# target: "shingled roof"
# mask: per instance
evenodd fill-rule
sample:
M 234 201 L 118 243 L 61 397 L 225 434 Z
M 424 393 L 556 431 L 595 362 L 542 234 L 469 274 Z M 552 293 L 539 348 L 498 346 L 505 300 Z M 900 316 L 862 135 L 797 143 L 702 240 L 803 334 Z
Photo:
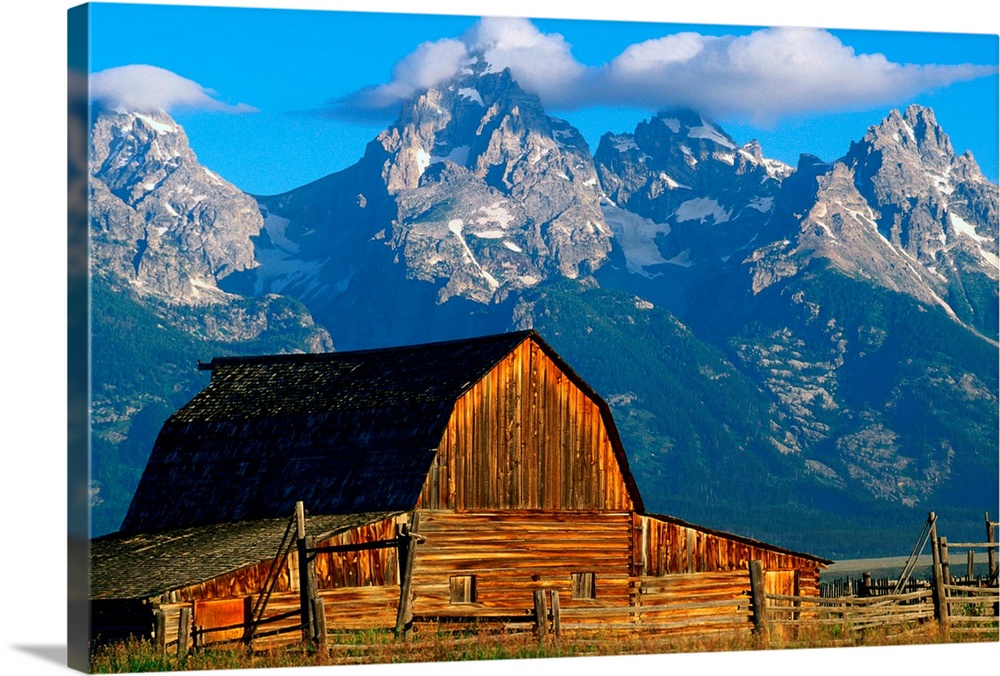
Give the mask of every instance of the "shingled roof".
M 335 353 L 216 358 L 201 367 L 213 371 L 210 384 L 164 423 L 122 526 L 122 533 L 152 532 L 215 523 L 285 517 L 300 499 L 314 515 L 405 511 L 414 508 L 456 400 L 528 337 L 533 338 L 606 410 L 607 406 L 532 330 L 463 340 L 395 348 Z M 612 429 L 627 482 L 635 497 L 639 499 L 616 433 Z
M 117 533 L 91 541 L 90 599 L 116 599 L 149 598 L 202 582 L 276 557 L 291 520 L 287 517 L 170 530 L 157 533 L 127 534 Z M 330 537 L 355 527 L 380 521 L 394 515 L 387 513 L 307 516 L 305 524 L 308 533 Z M 294 526 L 290 535 L 294 543 Z

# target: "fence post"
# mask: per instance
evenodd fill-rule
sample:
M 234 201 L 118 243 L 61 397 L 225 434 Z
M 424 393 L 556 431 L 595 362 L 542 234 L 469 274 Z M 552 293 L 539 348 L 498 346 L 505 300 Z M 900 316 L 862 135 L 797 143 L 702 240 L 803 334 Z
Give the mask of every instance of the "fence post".
M 947 628 L 948 622 L 947 599 L 941 561 L 940 543 L 936 532 L 936 516 L 934 512 L 930 512 L 929 516 L 933 571 L 933 597 L 935 618 L 942 628 Z
M 295 506 L 296 522 L 296 538 L 298 561 L 300 609 L 303 641 L 309 642 L 315 635 L 311 611 L 311 602 L 312 596 L 309 583 L 309 558 L 307 547 L 305 528 L 304 505 L 302 501 L 298 501 Z
M 155 641 L 158 652 L 163 653 L 166 649 L 166 613 L 159 609 L 154 616 L 154 625 Z
M 863 572 L 862 577 L 862 585 L 859 591 L 859 596 L 864 597 L 869 597 L 873 595 L 871 591 L 871 587 L 872 581 L 870 572 Z
M 967 579 L 970 584 L 974 583 L 975 578 L 974 569 L 974 551 L 970 548 L 967 552 Z
M 191 635 L 192 619 L 192 609 L 189 607 L 181 607 L 179 613 L 178 636 L 177 656 L 182 659 L 186 656 Z
M 533 593 L 534 607 L 536 622 L 538 636 L 540 640 L 546 638 L 548 631 L 548 614 L 546 606 L 545 591 L 542 589 L 536 589 Z
M 988 512 L 984 513 L 986 529 L 987 544 L 991 545 L 987 548 L 987 558 L 988 568 L 986 586 L 996 585 L 1000 587 L 1000 575 L 997 574 L 996 550 L 992 545 L 996 542 L 996 529 L 990 520 Z M 1000 616 L 1000 599 L 993 606 L 994 617 Z
M 415 556 L 414 545 L 414 539 L 406 523 L 397 527 L 397 555 L 400 578 L 400 598 L 397 610 L 395 629 L 396 636 L 407 634 L 412 623 L 412 576 Z
M 946 585 L 950 585 L 954 583 L 950 572 L 950 559 L 948 550 L 947 539 L 944 535 L 939 537 L 940 545 L 940 552 L 942 572 L 943 578 Z
M 556 638 L 560 637 L 561 629 L 560 602 L 558 590 L 551 590 L 551 599 L 552 617 L 553 633 Z
M 764 584 L 764 574 L 762 561 L 758 560 L 749 561 L 750 584 L 753 610 L 753 617 L 754 631 L 763 641 L 768 642 L 770 637 L 765 589 Z
M 317 647 L 322 650 L 326 650 L 328 642 L 327 633 L 327 627 L 324 601 L 322 597 L 317 596 L 313 601 L 313 614 L 316 633 L 315 639 Z
M 253 620 L 254 598 L 249 595 L 244 598 L 243 618 L 244 630 L 243 641 L 248 645 L 252 645 L 253 635 Z
M 988 583 L 994 577 L 997 565 L 995 548 L 991 546 L 987 548 L 988 574 Z M 988 512 L 984 513 L 986 529 L 986 542 L 991 544 L 996 542 L 995 535 L 995 529 L 989 518 Z

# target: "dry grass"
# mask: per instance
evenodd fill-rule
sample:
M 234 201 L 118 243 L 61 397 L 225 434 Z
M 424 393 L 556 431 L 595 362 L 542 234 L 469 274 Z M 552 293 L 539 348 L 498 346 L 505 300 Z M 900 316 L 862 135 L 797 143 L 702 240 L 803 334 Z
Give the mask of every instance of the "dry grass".
M 300 646 L 253 652 L 240 647 L 218 647 L 194 651 L 181 659 L 174 652 L 161 653 L 149 642 L 137 640 L 101 647 L 92 658 L 92 672 L 111 673 L 331 665 L 513 659 L 602 655 L 652 654 L 854 646 L 913 645 L 970 641 L 997 641 L 996 631 L 991 636 L 950 635 L 940 631 L 934 622 L 887 630 L 868 630 L 862 633 L 849 632 L 839 628 L 801 628 L 788 637 L 775 637 L 767 644 L 749 633 L 687 636 L 644 634 L 608 634 L 593 632 L 540 641 L 530 634 L 507 634 L 495 632 L 439 632 L 426 627 L 403 640 L 396 639 L 391 632 L 371 631 L 331 634 L 328 651 L 305 650 Z

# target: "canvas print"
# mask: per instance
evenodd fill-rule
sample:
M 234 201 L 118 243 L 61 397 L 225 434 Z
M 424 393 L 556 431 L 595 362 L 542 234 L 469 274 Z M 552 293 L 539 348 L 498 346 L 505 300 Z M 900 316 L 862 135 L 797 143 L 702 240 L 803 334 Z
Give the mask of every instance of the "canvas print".
M 70 663 L 83 671 L 118 672 L 997 641 L 998 479 L 998 35 L 194 6 L 92 3 L 69 10 L 70 100 Z

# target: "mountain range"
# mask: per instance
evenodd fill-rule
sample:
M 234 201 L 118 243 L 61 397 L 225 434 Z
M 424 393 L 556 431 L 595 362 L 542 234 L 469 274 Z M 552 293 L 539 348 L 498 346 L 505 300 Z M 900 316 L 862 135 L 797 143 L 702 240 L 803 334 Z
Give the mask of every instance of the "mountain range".
M 890 112 L 832 162 L 803 154 L 795 168 L 766 157 L 758 142 L 739 144 L 716 124 L 692 110 L 665 111 L 638 123 L 633 133 L 606 133 L 593 152 L 571 123 L 552 116 L 509 75 L 479 58 L 453 79 L 417 94 L 351 167 L 280 195 L 249 196 L 199 163 L 181 127 L 163 111 L 100 111 L 91 130 L 90 184 L 93 363 L 92 526 L 95 534 L 116 530 L 161 422 L 202 386 L 196 360 L 231 354 L 366 348 L 422 342 L 533 327 L 610 403 L 648 509 L 834 558 L 907 552 L 930 509 L 953 522 L 949 532 L 978 537 L 983 511 L 997 511 L 998 347 L 998 188 L 983 176 L 971 154 L 957 154 L 930 109 L 914 105 Z

